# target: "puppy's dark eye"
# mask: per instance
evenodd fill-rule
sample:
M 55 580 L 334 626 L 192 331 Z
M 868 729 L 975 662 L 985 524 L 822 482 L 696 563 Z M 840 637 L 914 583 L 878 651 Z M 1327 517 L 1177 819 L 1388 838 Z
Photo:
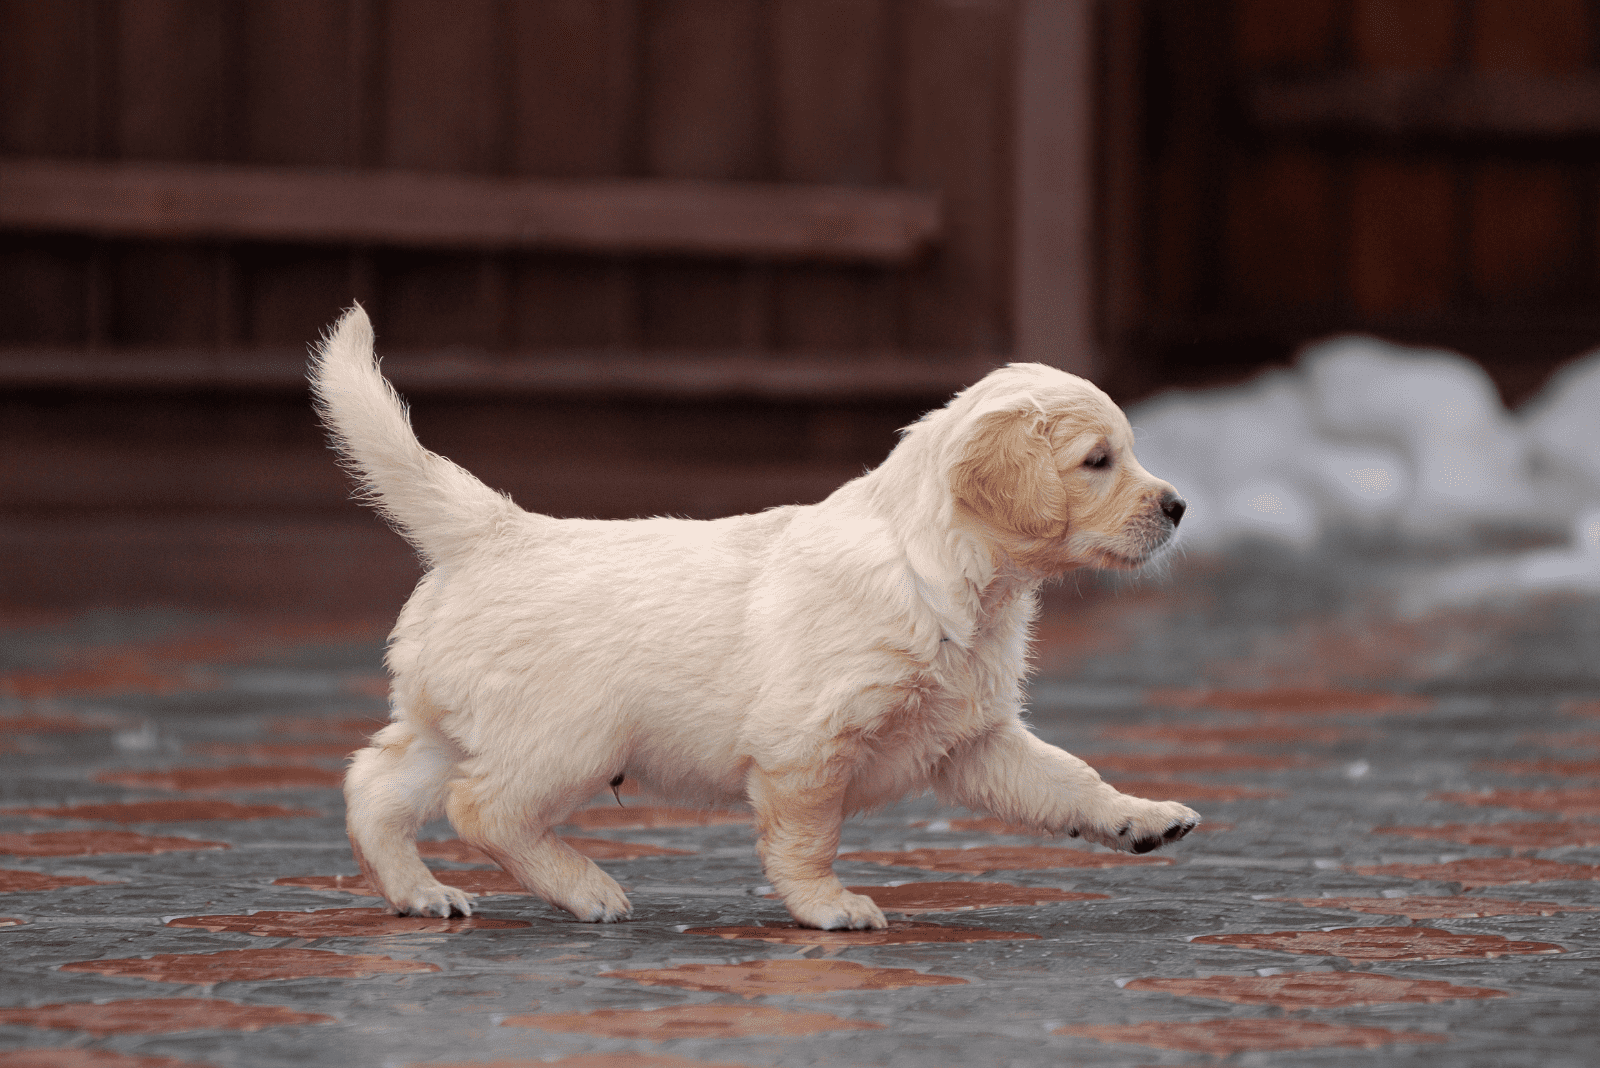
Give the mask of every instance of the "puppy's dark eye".
M 1083 466 L 1095 469 L 1103 469 L 1109 467 L 1111 463 L 1110 454 L 1097 452 L 1089 456 L 1084 462 Z

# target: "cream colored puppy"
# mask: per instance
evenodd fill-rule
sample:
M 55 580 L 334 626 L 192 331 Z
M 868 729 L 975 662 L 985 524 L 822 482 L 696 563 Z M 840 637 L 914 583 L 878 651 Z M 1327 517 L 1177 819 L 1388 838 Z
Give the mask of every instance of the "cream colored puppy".
M 1187 834 L 1200 819 L 1189 807 L 1120 794 L 1083 761 L 1036 738 L 1021 721 L 1029 628 L 1041 582 L 1079 567 L 1137 569 L 1169 543 L 1185 507 L 1175 490 L 1138 465 L 1124 414 L 1091 383 L 1039 363 L 1000 368 L 909 428 L 883 464 L 816 503 L 709 521 L 559 519 L 527 512 L 416 440 L 404 406 L 375 365 L 371 324 L 359 306 L 348 312 L 317 349 L 311 372 L 318 409 L 366 497 L 414 546 L 428 567 L 390 636 L 391 722 L 353 757 L 346 781 L 348 831 L 368 882 L 400 913 L 470 914 L 472 895 L 440 883 L 417 856 L 416 829 L 443 811 L 464 840 L 488 854 L 527 889 L 585 921 L 620 921 L 632 907 L 617 883 L 551 831 L 570 813 L 622 775 L 690 803 L 752 805 L 765 874 L 797 922 L 817 928 L 884 928 L 885 918 L 871 899 L 847 891 L 832 870 L 844 817 L 924 790 L 1015 824 L 1141 853 Z

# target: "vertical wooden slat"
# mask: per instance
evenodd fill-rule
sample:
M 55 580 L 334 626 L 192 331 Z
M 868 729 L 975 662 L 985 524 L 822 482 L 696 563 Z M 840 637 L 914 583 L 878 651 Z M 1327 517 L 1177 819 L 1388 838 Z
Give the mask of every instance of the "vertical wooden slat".
M 1013 351 L 1019 359 L 1046 362 L 1078 374 L 1093 376 L 1099 362 L 1094 306 L 1093 203 L 1094 156 L 1095 14 L 1092 0 L 1021 0 L 1014 64 L 1018 81 L 1017 152 Z
M 1104 375 L 1108 380 L 1118 378 L 1131 363 L 1138 333 L 1144 325 L 1149 292 L 1147 243 L 1150 235 L 1147 139 L 1144 132 L 1149 106 L 1146 87 L 1149 70 L 1145 48 L 1151 22 L 1145 3 L 1104 3 L 1100 7 L 1097 151 L 1099 158 L 1096 240 L 1100 282 L 1098 304 Z
M 384 64 L 381 165 L 402 169 L 492 174 L 507 170 L 509 96 L 504 72 L 496 62 L 506 55 L 498 46 L 501 31 L 498 0 L 454 0 L 446 5 L 427 0 L 387 0 L 382 21 Z M 389 252 L 374 255 L 382 316 L 392 344 L 410 346 L 466 345 L 493 349 L 503 342 L 503 281 L 481 256 Z
M 912 187 L 939 189 L 945 209 L 944 243 L 932 263 L 908 273 L 904 314 L 906 343 L 913 348 L 999 352 L 1011 349 L 1013 101 L 1012 65 L 1015 37 L 1015 6 L 996 0 L 976 0 L 958 5 L 915 3 L 903 8 L 897 176 Z
M 589 178 L 628 176 L 638 173 L 642 158 L 639 122 L 639 25 L 637 0 L 517 0 L 509 7 L 507 33 L 515 58 L 512 75 L 513 110 L 510 153 L 515 173 L 544 177 Z M 637 279 L 631 263 L 564 256 L 530 255 L 514 260 L 510 292 L 511 334 L 514 347 L 635 347 L 639 344 Z
M 57 4 L 42 4 L 32 0 L 0 1 L 0 123 L 0 154 L 78 157 L 93 155 L 95 120 L 91 0 L 64 0 Z M 8 234 L 0 243 L 0 341 L 16 344 L 61 343 L 85 340 L 87 332 L 85 293 L 90 269 L 90 244 Z
M 754 3 L 730 5 L 719 0 L 660 0 L 646 5 L 643 26 L 643 166 L 651 177 L 752 180 L 770 177 L 773 165 L 770 132 L 770 23 L 768 6 Z M 654 261 L 641 265 L 641 331 L 649 347 L 763 347 L 768 341 L 771 308 L 762 305 L 767 288 L 745 281 L 749 269 L 741 265 Z
M 889 0 L 778 0 L 773 9 L 776 177 L 782 180 L 874 185 L 887 181 L 893 138 L 889 110 L 892 87 L 893 27 Z M 820 266 L 788 266 L 773 272 L 774 346 L 780 349 L 842 350 L 892 347 L 898 343 L 898 286 L 893 272 Z
M 139 0 L 118 6 L 115 28 L 114 147 L 119 158 L 204 161 L 224 159 L 231 145 L 231 132 L 227 127 L 232 93 L 225 21 L 231 7 L 222 0 Z M 224 294 L 216 250 L 182 246 L 134 244 L 120 247 L 111 255 L 108 269 L 108 340 L 118 344 L 210 347 L 219 343 Z
M 1370 159 L 1357 162 L 1352 169 L 1350 292 L 1357 311 L 1363 314 L 1376 315 L 1440 313 L 1449 307 L 1456 285 L 1454 181 L 1451 169 L 1443 163 Z

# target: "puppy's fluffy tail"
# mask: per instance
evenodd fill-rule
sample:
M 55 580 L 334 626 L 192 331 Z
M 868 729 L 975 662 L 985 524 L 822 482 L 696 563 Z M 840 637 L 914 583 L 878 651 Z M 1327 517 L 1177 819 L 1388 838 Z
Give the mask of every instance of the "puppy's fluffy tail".
M 405 404 L 377 368 L 371 322 L 358 304 L 345 313 L 313 350 L 309 372 L 316 408 L 343 463 L 359 482 L 358 498 L 373 506 L 410 542 L 429 566 L 444 562 L 464 552 L 518 510 L 510 499 L 492 490 L 461 467 L 423 447 L 413 432 Z

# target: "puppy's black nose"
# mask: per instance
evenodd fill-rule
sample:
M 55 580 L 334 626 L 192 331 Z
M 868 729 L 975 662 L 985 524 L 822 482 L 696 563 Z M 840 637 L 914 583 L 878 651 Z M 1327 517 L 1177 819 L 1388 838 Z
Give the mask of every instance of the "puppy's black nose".
M 1170 520 L 1176 529 L 1186 510 L 1186 502 L 1174 492 L 1162 498 L 1161 510 Z

